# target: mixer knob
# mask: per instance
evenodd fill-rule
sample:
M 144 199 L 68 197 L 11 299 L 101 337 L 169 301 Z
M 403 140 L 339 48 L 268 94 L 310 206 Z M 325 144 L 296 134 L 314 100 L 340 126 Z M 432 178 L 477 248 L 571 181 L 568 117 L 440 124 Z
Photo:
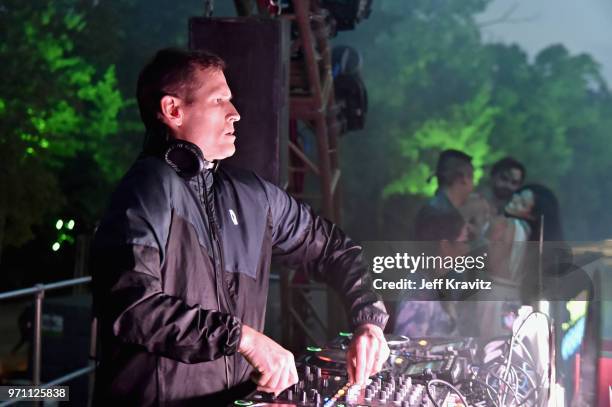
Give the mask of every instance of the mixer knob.
M 293 399 L 293 391 L 291 389 L 287 389 L 289 390 L 286 390 L 286 399 L 290 401 Z
M 321 376 L 321 374 L 322 372 L 320 367 L 315 367 L 315 375 L 318 380 Z
M 317 392 L 314 398 L 315 405 L 318 406 L 321 404 L 321 395 L 318 393 Z
M 302 404 L 306 404 L 308 400 L 306 391 L 302 391 L 301 394 L 300 401 Z
M 322 386 L 325 387 L 323 388 L 328 387 L 329 383 L 327 378 L 324 378 L 322 381 Z
M 379 401 L 384 402 L 386 401 L 387 395 L 385 391 L 380 391 L 379 394 L 379 398 L 378 396 Z
M 397 402 L 401 401 L 403 398 L 403 397 L 402 393 L 398 391 L 398 392 L 395 393 L 394 401 Z

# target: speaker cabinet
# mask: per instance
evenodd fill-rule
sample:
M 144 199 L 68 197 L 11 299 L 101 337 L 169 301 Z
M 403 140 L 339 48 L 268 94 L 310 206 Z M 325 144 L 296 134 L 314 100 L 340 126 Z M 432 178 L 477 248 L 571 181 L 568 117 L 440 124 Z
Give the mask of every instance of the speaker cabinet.
M 253 170 L 265 179 L 280 186 L 285 186 L 287 175 L 287 149 L 289 114 L 289 68 L 290 34 L 288 21 L 256 18 L 212 18 L 194 17 L 189 20 L 189 49 L 207 50 L 220 56 L 227 63 L 226 76 L 234 98 L 234 102 L 241 116 L 241 120 L 236 125 L 236 154 L 223 161 L 235 166 Z

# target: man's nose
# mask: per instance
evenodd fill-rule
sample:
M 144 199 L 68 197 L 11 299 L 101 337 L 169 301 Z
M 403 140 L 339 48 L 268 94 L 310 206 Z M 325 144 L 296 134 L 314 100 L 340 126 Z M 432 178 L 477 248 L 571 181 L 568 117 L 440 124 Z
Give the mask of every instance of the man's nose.
M 237 110 L 233 104 L 233 103 L 230 102 L 231 106 L 231 110 L 229 115 L 228 116 L 229 121 L 234 122 L 238 121 L 240 120 L 240 116 Z

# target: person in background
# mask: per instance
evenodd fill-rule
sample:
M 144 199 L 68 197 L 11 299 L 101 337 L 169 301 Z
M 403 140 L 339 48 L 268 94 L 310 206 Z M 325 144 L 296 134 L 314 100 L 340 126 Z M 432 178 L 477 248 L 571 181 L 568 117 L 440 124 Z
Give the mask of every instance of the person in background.
M 492 218 L 503 215 L 505 207 L 512 197 L 513 193 L 522 185 L 526 177 L 526 169 L 520 162 L 511 157 L 506 157 L 499 160 L 493 164 L 488 182 L 481 184 L 460 209 L 470 228 L 470 239 L 476 242 L 482 241 L 487 233 Z
M 488 245 L 489 270 L 495 281 L 497 288 L 495 301 L 484 301 L 479 307 L 479 319 L 481 323 L 481 332 L 488 332 L 491 336 L 509 334 L 513 318 L 507 315 L 523 304 L 530 304 L 537 298 L 544 287 L 540 287 L 540 255 L 542 261 L 543 279 L 556 274 L 560 265 L 571 263 L 571 255 L 564 241 L 559 206 L 556 196 L 548 187 L 531 183 L 516 190 L 504 210 L 505 214 L 493 219 L 487 235 Z M 540 253 L 538 241 L 541 233 L 544 244 L 542 253 Z M 505 326 L 503 320 L 509 321 Z
M 460 151 L 450 149 L 441 152 L 437 164 L 434 176 L 438 179 L 438 188 L 435 195 L 418 211 L 415 221 L 414 236 L 416 241 L 423 240 L 421 237 L 429 234 L 428 229 L 431 228 L 430 220 L 440 214 L 453 213 L 462 216 L 458 209 L 464 205 L 473 190 L 473 168 L 470 156 Z
M 503 215 L 505 207 L 512 198 L 512 196 L 523 184 L 527 174 L 526 170 L 523 164 L 511 157 L 505 157 L 493 164 L 490 175 L 490 180 L 477 190 L 489 203 L 493 216 L 498 215 Z
M 453 336 L 456 331 L 456 322 L 457 316 L 453 301 L 440 301 L 440 292 L 419 291 L 414 294 L 400 301 L 395 310 L 393 325 L 394 334 L 405 335 L 411 337 L 436 336 Z M 430 227 L 421 229 L 417 238 L 419 247 L 417 251 L 423 250 L 429 255 L 447 257 L 454 257 L 466 255 L 470 249 L 467 239 L 468 233 L 466 223 L 458 211 L 445 209 L 428 211 L 421 220 Z M 412 276 L 416 277 L 417 285 L 421 285 L 420 278 L 435 277 L 443 277 L 448 272 L 441 270 L 425 270 L 416 270 Z
M 559 205 L 556 197 L 550 189 L 544 186 L 536 184 L 530 184 L 522 187 L 516 191 L 505 207 L 503 216 L 499 216 L 493 219 L 491 227 L 487 236 L 491 244 L 491 260 L 496 266 L 495 273 L 501 276 L 515 280 L 523 271 L 527 246 L 524 242 L 536 242 L 540 240 L 540 232 L 545 242 L 563 242 L 564 238 L 562 229 Z

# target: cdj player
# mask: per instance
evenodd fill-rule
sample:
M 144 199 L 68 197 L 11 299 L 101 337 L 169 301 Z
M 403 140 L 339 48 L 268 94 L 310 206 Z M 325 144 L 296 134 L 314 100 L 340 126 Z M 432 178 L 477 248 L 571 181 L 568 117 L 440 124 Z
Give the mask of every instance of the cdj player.
M 454 405 L 458 407 L 462 405 L 459 398 L 447 388 L 430 387 L 431 398 L 427 392 L 427 382 L 433 379 L 441 379 L 454 384 L 467 375 L 467 367 L 476 353 L 476 343 L 472 338 L 448 339 L 425 338 L 413 339 L 396 335 L 385 335 L 391 352 L 381 372 L 371 377 L 364 386 L 349 384 L 346 370 L 346 354 L 352 335 L 348 333 L 341 333 L 324 348 L 308 347 L 304 355 L 297 359 L 299 382 L 277 395 L 255 391 L 244 399 L 235 401 L 232 406 L 286 406 L 343 407 L 370 406 L 429 407 Z

